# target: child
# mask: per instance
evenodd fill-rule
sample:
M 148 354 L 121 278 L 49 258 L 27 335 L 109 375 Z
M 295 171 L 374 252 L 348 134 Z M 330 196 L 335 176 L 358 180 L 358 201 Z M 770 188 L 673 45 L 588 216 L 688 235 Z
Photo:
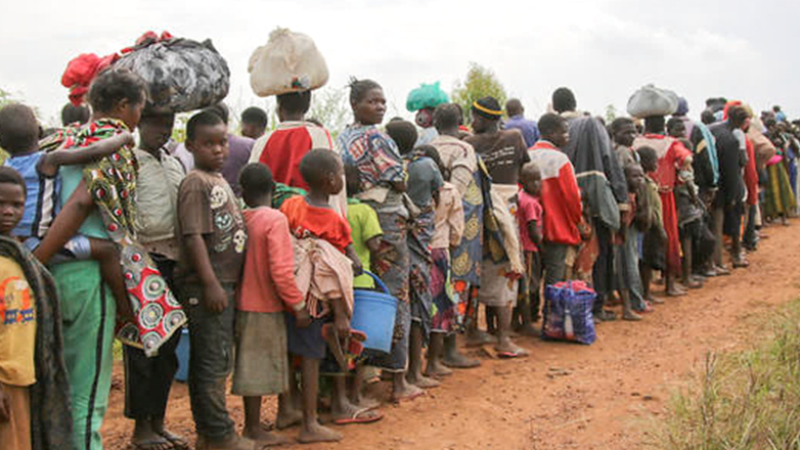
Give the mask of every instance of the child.
M 270 208 L 274 183 L 270 169 L 263 164 L 253 163 L 246 166 L 240 174 L 239 180 L 245 202 L 249 209 L 243 211 L 248 233 L 248 245 L 241 284 L 237 292 L 236 315 L 236 357 L 232 393 L 243 397 L 245 420 L 243 435 L 264 445 L 279 445 L 287 443 L 285 439 L 263 430 L 260 422 L 261 398 L 265 395 L 276 395 L 285 393 L 289 387 L 289 371 L 287 355 L 287 342 L 284 310 L 294 312 L 298 326 L 310 323 L 305 301 L 295 282 L 292 244 L 287 218 L 277 210 Z
M 536 163 L 529 163 L 524 165 L 520 174 L 520 181 L 522 188 L 518 195 L 517 219 L 520 231 L 521 241 L 526 266 L 527 298 L 523 299 L 524 303 L 518 306 L 522 320 L 522 326 L 520 330 L 521 334 L 534 335 L 534 330 L 532 324 L 539 320 L 541 264 L 540 247 L 542 243 L 542 227 L 543 209 L 539 199 L 541 192 L 542 178 L 540 169 Z
M 408 237 L 408 242 L 411 265 L 409 280 L 412 322 L 409 346 L 409 360 L 406 378 L 408 383 L 423 389 L 437 387 L 439 382 L 422 375 L 422 349 L 430 334 L 432 314 L 432 300 L 430 290 L 430 243 L 434 233 L 434 204 L 438 199 L 439 190 L 443 184 L 443 178 L 435 162 L 431 159 L 424 156 L 425 151 L 436 150 L 429 146 L 414 147 L 417 136 L 415 124 L 402 120 L 397 120 L 389 123 L 386 128 L 388 134 L 397 143 L 399 151 L 406 162 L 408 175 L 408 194 L 418 211 L 416 215 L 412 214 L 414 222 Z
M 0 257 L 0 281 L 3 287 L 0 302 L 0 370 L 0 441 L 5 450 L 29 450 L 33 448 L 70 448 L 72 444 L 72 424 L 69 397 L 70 391 L 59 338 L 61 334 L 61 321 L 58 298 L 49 296 L 56 293 L 52 277 L 23 247 L 12 238 L 13 231 L 23 217 L 26 201 L 26 184 L 20 174 L 8 167 L 0 167 Z
M 355 197 L 361 190 L 359 185 L 358 170 L 355 165 L 347 164 L 344 169 L 346 180 L 346 187 L 348 200 L 347 217 L 351 227 L 354 249 L 362 265 L 363 271 L 370 271 L 372 255 L 378 252 L 383 234 L 377 214 L 369 205 L 361 202 Z M 354 279 L 354 287 L 370 289 L 374 287 L 374 281 L 368 274 L 361 274 Z
M 134 144 L 133 136 L 128 130 L 79 150 L 62 148 L 48 152 L 39 149 L 39 137 L 38 122 L 31 108 L 21 104 L 9 104 L 0 111 L 0 146 L 10 153 L 5 165 L 17 170 L 24 178 L 28 195 L 25 202 L 25 214 L 11 234 L 31 251 L 36 249 L 47 232 L 60 208 L 59 199 L 62 181 L 59 172 L 59 167 L 84 165 L 110 155 L 124 146 Z M 106 240 L 96 239 L 80 234 L 73 237 L 59 253 L 60 261 L 71 258 L 80 260 L 93 259 L 99 261 L 104 281 L 112 287 L 117 303 L 118 312 L 124 317 L 133 316 L 125 289 L 116 246 Z M 49 262 L 47 257 L 43 262 Z
M 301 328 L 294 317 L 287 315 L 288 344 L 289 353 L 301 358 L 303 410 L 303 423 L 299 438 L 302 443 L 333 442 L 342 440 L 341 434 L 319 424 L 317 414 L 319 366 L 326 353 L 325 341 L 322 335 L 323 325 L 332 321 L 335 332 L 340 341 L 348 339 L 350 332 L 349 324 L 352 311 L 352 285 L 353 273 L 361 273 L 361 264 L 354 250 L 349 223 L 329 205 L 329 196 L 339 194 L 344 187 L 343 164 L 334 152 L 326 149 L 313 149 L 301 159 L 300 172 L 310 189 L 306 196 L 296 196 L 285 201 L 280 208 L 288 220 L 290 230 L 295 238 L 296 275 L 302 292 L 307 291 L 308 311 L 313 319 L 307 328 Z M 340 424 L 373 422 L 383 417 L 374 411 L 364 411 L 349 401 L 346 391 L 346 378 L 338 375 L 334 380 L 333 395 L 331 406 L 334 422 Z
M 617 288 L 622 299 L 623 305 L 623 320 L 638 321 L 643 318 L 635 311 L 647 312 L 651 311 L 642 298 L 641 280 L 638 267 L 638 241 L 639 234 L 634 225 L 635 215 L 639 207 L 637 203 L 639 194 L 644 187 L 645 177 L 643 169 L 637 162 L 633 161 L 624 166 L 624 170 L 628 187 L 628 201 L 629 209 L 623 213 L 620 232 L 617 236 L 617 242 L 615 246 L 617 253 L 615 258 L 618 284 Z
M 676 206 L 678 217 L 679 233 L 683 255 L 682 276 L 682 284 L 688 288 L 695 289 L 702 287 L 702 282 L 693 275 L 695 264 L 693 249 L 698 246 L 702 239 L 704 210 L 698 196 L 697 187 L 694 183 L 694 175 L 691 169 L 686 168 L 678 173 L 678 183 L 675 189 Z
M 438 194 L 439 200 L 437 201 L 434 219 L 435 232 L 430 246 L 432 259 L 430 280 L 430 292 L 433 304 L 432 328 L 425 375 L 429 377 L 438 377 L 450 375 L 452 371 L 445 366 L 442 359 L 445 348 L 445 337 L 455 333 L 460 323 L 458 304 L 451 296 L 450 249 L 456 249 L 461 243 L 465 225 L 462 199 L 456 186 L 445 181 Z M 444 178 L 448 178 L 448 174 L 435 147 L 426 146 L 425 156 L 431 158 L 437 165 Z
M 568 124 L 564 118 L 555 114 L 546 114 L 541 117 L 539 124 L 541 139 L 529 150 L 531 161 L 536 162 L 542 173 L 541 201 L 545 214 L 542 228 L 543 246 L 542 261 L 545 272 L 545 285 L 552 285 L 567 279 L 567 255 L 582 242 L 578 227 L 582 219 L 582 201 L 572 165 L 567 157 L 560 149 L 565 147 L 569 142 Z
M 637 218 L 638 227 L 642 234 L 640 249 L 641 254 L 640 267 L 640 275 L 643 288 L 643 296 L 645 301 L 654 304 L 663 304 L 663 300 L 658 299 L 651 295 L 650 286 L 652 279 L 652 269 L 664 270 L 666 266 L 664 248 L 667 237 L 663 222 L 661 201 L 657 183 L 652 177 L 658 167 L 658 156 L 652 147 L 644 146 L 637 149 L 642 168 L 646 174 L 645 181 L 644 194 L 640 200 L 639 211 Z
M 245 256 L 244 252 L 247 239 L 246 227 L 232 190 L 220 173 L 227 155 L 227 127 L 219 116 L 211 112 L 203 111 L 193 116 L 187 124 L 186 148 L 194 155 L 195 167 L 181 183 L 178 198 L 178 223 L 182 255 L 176 274 L 179 285 L 179 299 L 188 316 L 191 347 L 189 370 L 189 394 L 198 437 L 196 447 L 220 449 L 252 449 L 254 442 L 238 436 L 225 404 L 225 382 L 233 364 L 235 288 L 240 279 Z

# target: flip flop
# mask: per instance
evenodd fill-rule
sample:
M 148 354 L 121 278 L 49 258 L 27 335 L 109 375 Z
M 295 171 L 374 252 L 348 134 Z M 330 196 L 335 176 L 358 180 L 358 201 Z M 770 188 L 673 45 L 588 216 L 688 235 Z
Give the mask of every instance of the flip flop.
M 364 408 L 356 411 L 351 418 L 341 419 L 336 419 L 332 422 L 337 425 L 360 424 L 373 423 L 378 421 L 383 418 L 383 414 L 379 412 L 372 416 L 368 416 L 361 418 L 359 417 L 365 413 L 373 412 L 373 409 L 368 408 Z
M 165 430 L 158 434 L 171 443 L 171 444 L 175 450 L 190 450 L 190 443 L 186 439 L 176 435 L 168 431 Z
M 521 348 L 516 351 L 505 351 L 507 352 L 496 351 L 499 358 L 506 359 L 512 359 L 525 357 L 529 356 L 529 352 Z
M 397 404 L 409 402 L 426 395 L 425 391 L 421 391 L 419 392 L 408 396 L 397 398 L 392 399 L 392 402 Z

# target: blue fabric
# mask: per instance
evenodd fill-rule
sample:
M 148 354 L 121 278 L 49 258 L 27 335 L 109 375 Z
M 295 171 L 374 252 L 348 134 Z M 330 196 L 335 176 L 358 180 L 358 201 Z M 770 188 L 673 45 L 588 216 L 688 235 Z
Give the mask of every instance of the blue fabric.
M 597 294 L 581 282 L 563 282 L 555 285 L 547 286 L 545 290 L 545 308 L 543 317 L 542 334 L 543 339 L 572 341 L 588 345 L 593 343 L 596 339 L 596 333 L 593 319 L 592 308 Z
M 83 172 L 84 166 L 77 165 L 75 166 L 64 166 L 59 169 L 59 174 L 62 180 L 62 184 L 60 192 L 60 201 L 62 205 L 66 204 L 70 197 L 83 179 Z M 83 223 L 79 229 L 79 232 L 89 237 L 108 240 L 109 238 L 104 224 L 98 208 L 93 208 L 92 212 Z
M 39 151 L 28 155 L 13 156 L 5 161 L 5 166 L 13 168 L 22 175 L 25 182 L 27 193 L 24 213 L 22 219 L 11 233 L 16 237 L 33 237 L 42 238 L 60 208 L 59 193 L 61 189 L 61 178 L 57 176 L 53 178 L 48 178 L 41 175 L 38 170 L 38 165 L 45 152 Z
M 505 123 L 505 129 L 517 129 L 521 131 L 527 147 L 530 148 L 539 140 L 540 136 L 538 127 L 535 121 L 525 119 L 521 114 L 508 119 Z

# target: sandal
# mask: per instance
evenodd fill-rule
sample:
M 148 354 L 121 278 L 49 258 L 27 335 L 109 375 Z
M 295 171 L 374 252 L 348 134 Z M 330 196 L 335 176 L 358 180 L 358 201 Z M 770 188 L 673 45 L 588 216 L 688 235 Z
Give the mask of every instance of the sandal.
M 353 415 L 349 418 L 334 419 L 333 423 L 337 425 L 358 424 L 375 423 L 383 418 L 383 414 L 374 410 L 374 408 L 363 408 L 355 411 Z

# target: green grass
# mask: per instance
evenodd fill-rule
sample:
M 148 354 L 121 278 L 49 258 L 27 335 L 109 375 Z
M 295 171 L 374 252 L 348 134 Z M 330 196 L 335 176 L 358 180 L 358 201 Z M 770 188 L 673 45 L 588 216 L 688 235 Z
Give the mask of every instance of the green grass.
M 676 393 L 669 404 L 667 416 L 654 425 L 654 447 L 667 450 L 800 449 L 800 301 L 795 301 L 781 311 L 778 317 L 760 328 L 765 339 L 752 350 L 735 353 L 708 353 L 699 376 L 680 392 Z

